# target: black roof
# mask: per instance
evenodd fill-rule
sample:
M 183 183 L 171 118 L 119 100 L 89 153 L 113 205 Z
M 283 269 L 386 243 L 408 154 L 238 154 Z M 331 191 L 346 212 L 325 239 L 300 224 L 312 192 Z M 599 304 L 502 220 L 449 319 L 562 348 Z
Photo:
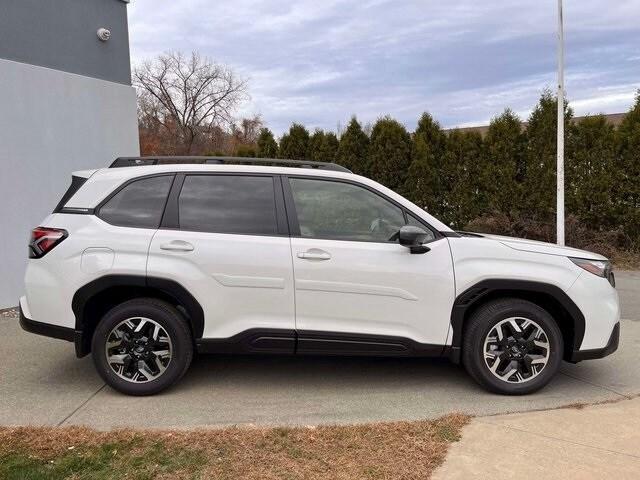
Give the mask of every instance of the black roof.
M 240 157 L 212 156 L 145 156 L 143 157 L 122 157 L 118 158 L 111 164 L 109 168 L 114 168 L 140 166 L 155 165 L 184 164 L 215 164 L 250 165 L 280 166 L 306 168 L 337 171 L 351 173 L 351 171 L 344 167 L 334 163 L 303 160 L 276 159 L 262 158 Z

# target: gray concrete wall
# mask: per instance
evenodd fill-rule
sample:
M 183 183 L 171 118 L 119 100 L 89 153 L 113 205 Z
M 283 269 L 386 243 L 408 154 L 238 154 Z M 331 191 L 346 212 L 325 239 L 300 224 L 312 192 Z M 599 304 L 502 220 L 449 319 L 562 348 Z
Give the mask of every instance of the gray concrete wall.
M 23 289 L 22 284 L 27 258 L 28 233 L 51 212 L 70 183 L 72 171 L 107 166 L 117 155 L 139 155 L 139 147 L 135 93 L 133 87 L 41 67 L 0 59 L 0 233 L 0 308 L 15 306 Z M 2 0 L 4 8 L 8 0 Z
M 121 0 L 0 0 L 0 58 L 7 59 L 112 81 L 129 85 L 131 81 L 126 3 Z M 97 30 L 102 27 L 109 29 L 112 34 L 111 39 L 105 42 L 100 41 L 97 36 Z

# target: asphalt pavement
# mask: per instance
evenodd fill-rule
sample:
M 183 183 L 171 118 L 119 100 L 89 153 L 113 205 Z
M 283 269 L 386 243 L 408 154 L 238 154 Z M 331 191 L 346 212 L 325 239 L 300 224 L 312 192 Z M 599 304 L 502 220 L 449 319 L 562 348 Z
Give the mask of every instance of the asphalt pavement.
M 628 398 L 640 394 L 640 378 L 637 367 L 640 363 L 640 272 L 616 272 L 622 305 L 621 343 L 618 352 L 605 359 L 581 362 L 575 365 L 564 363 L 558 376 L 542 391 L 523 397 L 507 397 L 487 393 L 472 381 L 463 369 L 444 360 L 414 359 L 212 356 L 197 357 L 184 379 L 173 388 L 157 396 L 137 398 L 122 395 L 105 386 L 95 371 L 90 357 L 76 359 L 72 344 L 27 333 L 21 330 L 16 319 L 0 317 L 0 425 L 86 425 L 101 429 L 126 426 L 152 428 L 183 428 L 230 425 L 313 425 L 434 418 L 453 411 L 481 416 L 552 408 L 575 403 L 587 403 Z

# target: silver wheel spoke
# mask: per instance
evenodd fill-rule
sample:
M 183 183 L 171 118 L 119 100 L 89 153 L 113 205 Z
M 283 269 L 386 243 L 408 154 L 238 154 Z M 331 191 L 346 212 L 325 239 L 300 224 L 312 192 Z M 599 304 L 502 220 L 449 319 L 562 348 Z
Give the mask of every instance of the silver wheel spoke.
M 536 340 L 534 340 L 534 344 L 539 347 L 541 348 L 548 349 L 549 347 L 549 343 L 547 342 Z
M 532 359 L 531 361 L 531 365 L 541 364 L 545 364 L 547 360 L 546 359 L 544 356 L 540 355 L 532 355 L 528 356 Z
M 496 374 L 497 369 L 500 363 L 500 359 L 498 358 L 496 358 L 496 359 L 490 368 L 490 371 L 495 374 Z
M 106 347 L 108 349 L 110 349 L 118 347 L 122 344 L 122 339 L 118 339 L 110 342 L 107 342 Z
M 511 319 L 509 322 L 510 322 L 510 324 L 516 332 L 522 332 L 522 330 L 520 326 L 517 323 L 515 319 Z
M 513 374 L 517 372 L 517 368 L 513 368 L 506 373 L 506 374 L 498 376 L 503 380 L 508 380 Z
M 158 339 L 159 334 L 160 330 L 161 329 L 159 325 L 156 324 L 154 327 L 154 329 L 153 333 L 152 338 L 157 341 Z
M 124 364 L 124 360 L 130 355 L 126 354 L 115 354 L 117 355 L 112 355 L 107 358 L 109 363 L 112 364 Z
M 163 370 L 159 370 L 158 374 L 154 374 L 145 361 L 140 361 L 138 364 L 138 368 L 144 375 L 148 380 L 151 380 L 156 378 L 161 374 Z
M 146 323 L 147 322 L 145 319 L 141 319 L 140 323 L 137 326 L 134 331 L 135 332 L 140 332 Z
M 156 357 L 155 360 L 156 366 L 158 367 L 159 373 L 163 373 L 166 368 L 162 363 L 158 357 Z

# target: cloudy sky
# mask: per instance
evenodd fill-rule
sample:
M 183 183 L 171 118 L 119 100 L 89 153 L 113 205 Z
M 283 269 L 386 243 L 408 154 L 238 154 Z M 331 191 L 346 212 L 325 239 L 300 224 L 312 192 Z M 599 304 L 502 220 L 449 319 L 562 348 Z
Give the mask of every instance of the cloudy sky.
M 168 50 L 197 51 L 231 67 L 249 80 L 251 99 L 241 114 L 261 114 L 266 124 L 279 134 L 294 120 L 311 128 L 336 129 L 338 124 L 344 125 L 353 113 L 366 123 L 388 113 L 413 129 L 420 112 L 429 111 L 446 127 L 483 124 L 509 106 L 525 118 L 545 87 L 556 88 L 556 0 L 231 0 L 133 0 L 129 7 L 131 53 L 133 64 Z M 640 0 L 565 0 L 566 90 L 576 114 L 621 112 L 629 108 L 640 85 Z

